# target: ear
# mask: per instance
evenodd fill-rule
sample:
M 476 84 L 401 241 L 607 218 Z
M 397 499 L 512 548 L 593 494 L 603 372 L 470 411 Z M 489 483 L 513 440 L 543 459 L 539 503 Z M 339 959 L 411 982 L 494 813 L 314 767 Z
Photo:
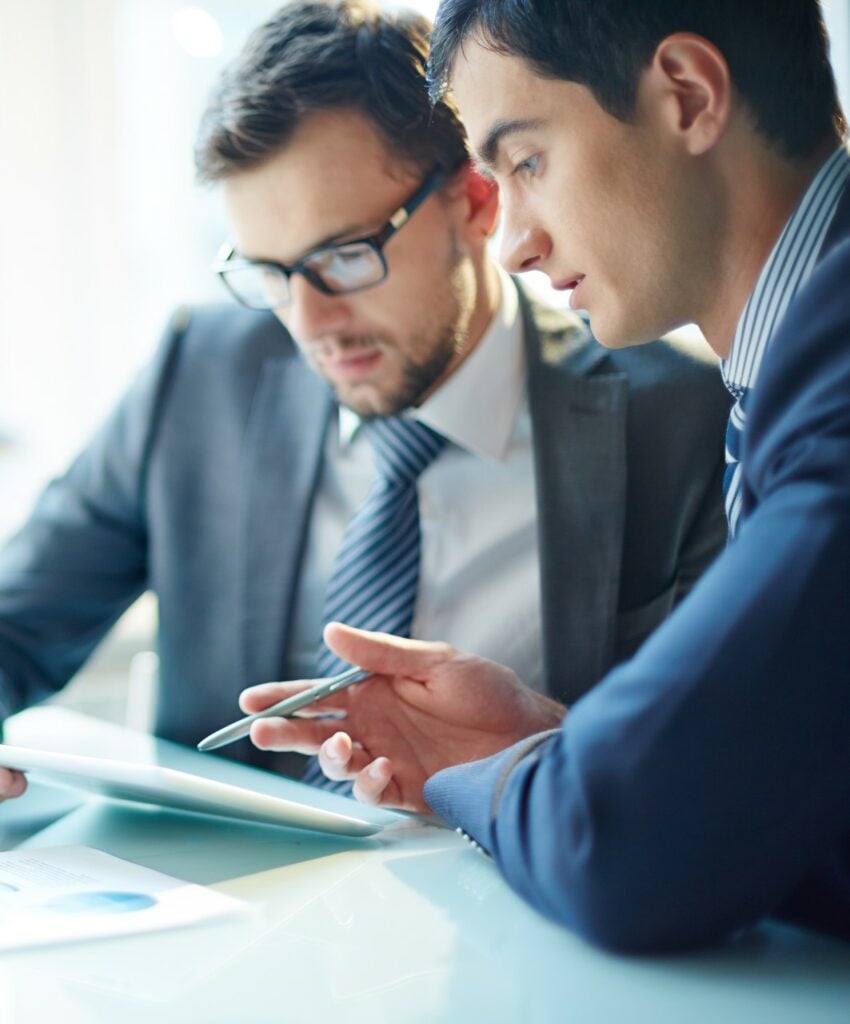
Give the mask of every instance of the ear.
M 728 66 L 721 52 L 704 37 L 688 33 L 678 33 L 665 38 L 656 49 L 648 74 L 655 92 L 661 99 L 661 109 L 668 126 L 680 139 L 689 155 L 698 155 L 708 152 L 723 137 L 731 116 L 734 90 Z
M 463 228 L 471 237 L 488 238 L 495 229 L 499 211 L 499 195 L 497 183 L 491 178 L 484 176 L 471 161 L 467 161 L 455 174 L 449 183 L 446 190 L 450 201 L 459 203 L 459 209 L 463 218 Z

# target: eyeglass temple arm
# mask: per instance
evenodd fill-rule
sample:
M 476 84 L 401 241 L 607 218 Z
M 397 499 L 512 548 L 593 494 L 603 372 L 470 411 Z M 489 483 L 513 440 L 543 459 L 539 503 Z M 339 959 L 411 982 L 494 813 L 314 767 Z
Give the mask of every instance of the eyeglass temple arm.
M 427 177 L 420 187 L 409 200 L 391 215 L 385 228 L 375 237 L 375 241 L 381 246 L 406 223 L 415 211 L 436 189 L 440 187 L 448 176 L 449 172 L 440 168 Z

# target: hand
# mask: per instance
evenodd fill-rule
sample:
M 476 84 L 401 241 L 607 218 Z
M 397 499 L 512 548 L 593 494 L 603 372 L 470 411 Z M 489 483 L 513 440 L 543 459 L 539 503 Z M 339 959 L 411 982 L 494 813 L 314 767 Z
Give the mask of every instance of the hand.
M 325 629 L 325 642 L 338 656 L 376 674 L 312 707 L 313 716 L 336 709 L 345 713 L 345 732 L 339 732 L 339 722 L 316 717 L 283 719 L 271 717 L 253 723 L 251 738 L 260 749 L 291 750 L 318 755 L 322 769 L 331 780 L 353 779 L 355 796 L 362 801 L 416 811 L 428 811 L 422 792 L 426 779 L 443 768 L 487 757 L 532 734 L 558 726 L 565 713 L 565 707 L 523 685 L 511 670 L 485 659 L 457 651 L 446 644 L 406 640 L 331 623 Z M 263 685 L 245 690 L 239 700 L 244 712 L 253 713 L 305 687 L 304 683 Z
M 0 801 L 13 798 L 17 798 L 25 792 L 27 785 L 26 778 L 21 772 L 3 767 L 0 767 Z

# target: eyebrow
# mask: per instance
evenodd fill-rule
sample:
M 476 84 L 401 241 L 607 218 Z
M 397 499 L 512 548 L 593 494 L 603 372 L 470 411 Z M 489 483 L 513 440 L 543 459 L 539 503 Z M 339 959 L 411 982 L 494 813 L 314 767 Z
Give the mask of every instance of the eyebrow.
M 305 250 L 304 255 L 307 255 L 314 250 L 338 244 L 371 234 L 374 234 L 374 230 L 370 232 L 370 223 L 359 222 L 326 236 Z
M 301 255 L 286 265 L 291 265 L 301 259 L 322 248 L 355 240 L 362 237 L 367 237 L 375 232 L 370 232 L 369 225 L 362 222 L 326 236 L 313 244 L 308 248 L 302 251 Z M 280 261 L 269 257 L 247 255 L 234 246 L 234 252 L 240 257 L 255 263 L 276 263 Z
M 483 141 L 477 148 L 480 161 L 485 165 L 493 167 L 496 163 L 500 144 L 508 136 L 532 129 L 539 128 L 543 122 L 538 119 L 529 120 L 525 119 L 508 119 L 494 122 Z

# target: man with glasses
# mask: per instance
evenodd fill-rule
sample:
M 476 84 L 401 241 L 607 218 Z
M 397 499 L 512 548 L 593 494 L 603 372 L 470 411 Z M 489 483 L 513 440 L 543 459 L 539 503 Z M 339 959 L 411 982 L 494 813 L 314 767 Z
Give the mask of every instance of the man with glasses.
M 202 122 L 197 148 L 199 175 L 222 186 L 234 238 L 214 267 L 238 303 L 179 313 L 155 359 L 64 478 L 51 486 L 20 535 L 0 555 L 0 697 L 6 713 L 56 691 L 77 670 L 124 608 L 146 587 L 159 596 L 160 698 L 156 730 L 190 745 L 235 717 L 240 690 L 263 680 L 312 677 L 335 669 L 321 643 L 323 623 L 331 618 L 428 639 L 444 638 L 511 666 L 537 690 L 569 704 L 637 646 L 691 586 L 726 538 L 721 499 L 722 430 L 729 406 L 713 366 L 681 346 L 660 341 L 641 353 L 605 353 L 580 319 L 537 304 L 495 265 L 486 248 L 499 212 L 496 186 L 471 169 L 463 129 L 450 103 L 428 104 L 425 76 L 428 24 L 419 16 L 379 14 L 366 4 L 293 3 L 259 29 L 224 78 Z M 244 741 L 227 753 L 279 768 L 279 760 Z

